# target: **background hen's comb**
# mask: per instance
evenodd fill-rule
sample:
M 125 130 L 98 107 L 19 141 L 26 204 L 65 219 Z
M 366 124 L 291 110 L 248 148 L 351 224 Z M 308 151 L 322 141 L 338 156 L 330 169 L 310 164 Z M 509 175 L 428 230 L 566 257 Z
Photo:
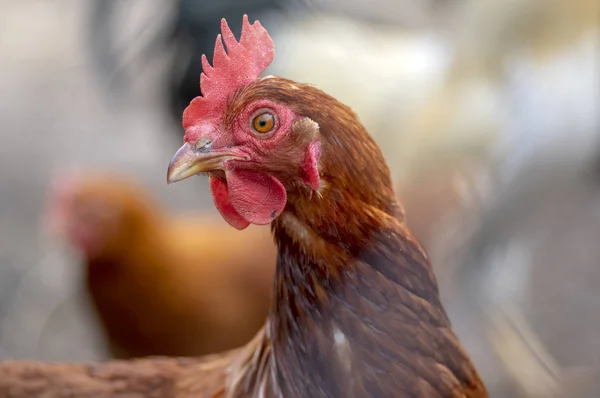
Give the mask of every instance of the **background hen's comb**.
M 225 19 L 221 19 L 221 28 L 222 34 L 217 35 L 213 59 L 213 66 L 210 65 L 205 55 L 202 55 L 202 72 L 200 78 L 202 96 L 196 97 L 185 110 L 183 114 L 183 127 L 186 129 L 196 124 L 198 120 L 209 121 L 221 115 L 228 97 L 238 89 L 248 84 L 257 78 L 268 66 L 274 58 L 274 45 L 266 29 L 257 21 L 250 25 L 247 15 L 243 15 L 242 31 L 239 43 L 229 27 Z M 224 40 L 226 51 L 223 45 Z

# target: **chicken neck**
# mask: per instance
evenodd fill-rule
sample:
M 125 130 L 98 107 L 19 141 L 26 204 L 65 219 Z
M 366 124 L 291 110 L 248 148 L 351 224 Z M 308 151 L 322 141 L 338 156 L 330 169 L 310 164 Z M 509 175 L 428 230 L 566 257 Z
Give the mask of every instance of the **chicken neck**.
M 416 397 L 485 397 L 485 389 L 469 358 L 451 329 L 451 325 L 439 300 L 438 288 L 426 254 L 404 226 L 394 215 L 364 203 L 361 211 L 343 213 L 346 217 L 333 217 L 325 230 L 316 229 L 314 220 L 321 215 L 303 213 L 300 205 L 291 204 L 273 225 L 274 235 L 278 245 L 278 255 L 273 306 L 263 333 L 257 337 L 230 377 L 236 396 L 245 396 L 253 390 L 255 396 L 288 397 L 375 397 L 397 396 Z M 386 208 L 395 209 L 397 204 L 390 203 Z M 320 200 L 330 200 L 325 193 Z M 342 202 L 337 207 L 347 207 Z M 335 236 L 345 237 L 336 241 Z

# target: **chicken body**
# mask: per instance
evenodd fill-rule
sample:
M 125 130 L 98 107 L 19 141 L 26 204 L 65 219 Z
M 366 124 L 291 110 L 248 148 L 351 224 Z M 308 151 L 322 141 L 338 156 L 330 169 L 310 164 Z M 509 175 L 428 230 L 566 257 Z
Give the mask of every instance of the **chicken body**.
M 155 204 L 146 192 L 132 182 L 122 178 L 103 176 L 92 176 L 62 189 L 57 199 L 55 216 L 63 231 L 85 258 L 86 287 L 108 341 L 113 357 L 124 358 L 155 355 L 188 356 L 218 352 L 240 346 L 248 342 L 264 322 L 270 302 L 270 291 L 274 272 L 275 248 L 267 228 L 257 228 L 248 234 L 235 231 L 220 220 L 209 217 L 172 216 Z

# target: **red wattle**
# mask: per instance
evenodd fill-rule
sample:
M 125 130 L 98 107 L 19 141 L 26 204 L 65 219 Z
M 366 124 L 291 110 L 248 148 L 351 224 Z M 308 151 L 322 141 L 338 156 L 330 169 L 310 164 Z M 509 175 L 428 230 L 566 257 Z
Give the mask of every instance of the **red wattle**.
M 211 193 L 212 191 L 213 201 L 216 207 L 222 216 L 230 225 L 239 230 L 243 230 L 249 226 L 250 222 L 240 215 L 236 210 L 229 199 L 228 188 L 227 184 L 222 180 L 211 175 L 209 178 Z
M 287 194 L 285 188 L 280 181 L 270 175 L 265 173 L 247 170 L 238 170 L 234 169 L 226 172 L 229 200 L 239 215 L 252 224 L 261 225 L 269 224 L 284 210 L 287 200 Z

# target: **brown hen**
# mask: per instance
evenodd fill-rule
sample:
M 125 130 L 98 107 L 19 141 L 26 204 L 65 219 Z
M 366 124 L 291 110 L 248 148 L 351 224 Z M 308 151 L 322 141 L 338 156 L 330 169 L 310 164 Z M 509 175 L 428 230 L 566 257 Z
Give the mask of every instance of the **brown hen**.
M 209 173 L 214 202 L 225 219 L 237 229 L 271 223 L 278 250 L 273 303 L 265 327 L 246 348 L 204 360 L 186 369 L 176 361 L 97 365 L 113 375 L 113 379 L 95 377 L 87 364 L 69 370 L 51 380 L 62 389 L 50 388 L 52 398 L 67 390 L 74 395 L 82 388 L 76 385 L 97 382 L 103 387 L 109 386 L 104 395 L 86 391 L 88 397 L 125 395 L 168 397 L 488 397 L 477 371 L 454 333 L 439 299 L 438 287 L 426 254 L 403 223 L 403 215 L 392 188 L 390 174 L 379 149 L 350 109 L 314 87 L 275 77 L 258 78 L 274 57 L 273 42 L 258 22 L 251 25 L 244 16 L 242 37 L 238 43 L 223 19 L 222 28 L 227 54 L 219 35 L 212 67 L 203 57 L 202 97 L 197 97 L 184 112 L 185 143 L 169 165 L 168 180 L 174 182 L 198 173 Z M 12 390 L 14 397 L 28 396 L 23 385 L 36 378 L 42 384 L 62 366 L 20 362 L 0 365 L 0 372 L 12 371 L 12 377 L 0 380 L 0 391 Z M 148 375 L 163 375 L 160 388 L 150 386 Z M 114 372 L 121 365 L 124 377 L 116 384 Z M 145 390 L 138 387 L 143 379 L 148 386 Z
M 143 188 L 130 179 L 108 175 L 86 175 L 82 179 L 67 178 L 57 185 L 51 198 L 50 215 L 54 225 L 83 256 L 85 267 L 85 286 L 103 329 L 112 355 L 118 358 L 140 357 L 153 355 L 186 356 L 209 354 L 238 347 L 250 341 L 264 323 L 269 308 L 276 253 L 268 229 L 256 227 L 247 233 L 235 231 L 220 220 L 206 216 L 173 216 L 159 206 Z

